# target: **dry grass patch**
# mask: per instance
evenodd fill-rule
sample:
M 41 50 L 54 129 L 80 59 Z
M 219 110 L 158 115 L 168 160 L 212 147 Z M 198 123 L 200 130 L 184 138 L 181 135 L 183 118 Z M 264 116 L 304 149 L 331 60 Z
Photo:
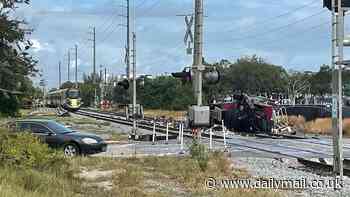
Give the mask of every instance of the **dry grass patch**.
M 129 136 L 126 134 L 124 134 L 113 132 L 112 131 L 111 136 L 108 140 L 117 141 L 127 141 Z
M 248 173 L 244 170 L 234 168 L 231 163 L 223 154 L 218 152 L 209 154 L 208 160 L 208 164 L 204 170 L 199 165 L 198 160 L 188 157 L 159 157 L 137 158 L 114 158 L 88 157 L 66 158 L 57 152 L 50 153 L 49 149 L 30 134 L 22 138 L 26 143 L 22 143 L 20 136 L 8 142 L 4 141 L 5 137 L 0 137 L 0 146 L 9 150 L 4 152 L 12 153 L 14 159 L 17 161 L 17 166 L 5 157 L 0 161 L 0 196 L 59 197 L 104 197 L 108 196 L 137 197 L 201 196 L 246 196 L 250 197 L 255 196 L 280 196 L 270 190 L 248 190 L 238 189 L 213 191 L 206 188 L 205 184 L 205 180 L 210 177 L 215 177 L 219 179 L 236 178 L 249 178 Z M 26 152 L 31 154 L 34 158 L 23 158 Z M 27 141 L 30 137 L 36 140 L 34 144 Z M 13 151 L 15 146 L 20 151 Z M 3 135 L 7 135 L 5 130 Z
M 306 121 L 304 117 L 299 115 L 300 116 L 288 116 L 288 122 L 289 126 L 296 127 L 305 128 L 302 126 L 305 126 Z
M 32 110 L 30 109 L 20 109 L 19 112 L 22 117 L 24 116 L 28 116 Z
M 97 169 L 101 171 L 105 170 L 113 170 L 112 187 L 110 192 L 119 196 L 134 197 L 152 197 L 185 196 L 221 196 L 225 197 L 232 196 L 256 196 L 260 197 L 269 196 L 280 196 L 280 193 L 276 193 L 271 190 L 255 190 L 233 189 L 213 191 L 206 188 L 205 181 L 209 177 L 237 179 L 250 178 L 249 174 L 244 170 L 240 169 L 235 169 L 229 160 L 221 153 L 212 153 L 209 157 L 208 166 L 204 172 L 199 166 L 196 160 L 189 157 L 156 157 L 136 158 L 118 159 L 96 158 L 82 158 L 75 164 L 81 166 L 85 166 L 93 172 Z
M 331 132 L 332 126 L 332 119 L 330 118 L 319 118 L 313 121 L 310 121 L 306 122 L 304 117 L 300 116 L 289 116 L 289 125 L 293 127 L 299 131 L 304 131 L 302 132 L 312 134 L 326 135 L 330 135 L 333 133 Z M 343 134 L 350 137 L 350 118 L 345 118 L 347 119 L 343 119 Z
M 144 115 L 147 117 L 160 117 L 171 118 L 175 120 L 181 120 L 185 117 L 186 111 L 176 111 L 162 110 L 158 110 L 146 109 L 148 110 L 144 110 Z

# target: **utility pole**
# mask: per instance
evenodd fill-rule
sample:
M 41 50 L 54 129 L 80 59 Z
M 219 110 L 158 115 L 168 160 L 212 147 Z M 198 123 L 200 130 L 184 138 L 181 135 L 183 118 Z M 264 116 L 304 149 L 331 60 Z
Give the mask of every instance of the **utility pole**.
M 93 80 L 95 84 L 96 70 L 96 29 L 97 28 L 93 27 Z
M 127 78 L 130 79 L 131 72 L 130 71 L 130 0 L 127 0 L 127 17 L 126 15 L 127 19 L 127 39 L 126 54 L 127 58 L 126 56 L 126 62 L 127 66 L 126 70 Z
M 205 69 L 202 63 L 202 59 L 203 55 L 202 56 L 203 48 L 203 0 L 195 0 L 195 20 L 194 41 L 194 51 L 193 62 L 193 66 L 192 66 L 195 73 L 195 92 L 197 99 L 197 105 L 200 106 L 202 105 L 202 73 Z
M 133 71 L 132 69 L 133 73 L 133 105 L 133 132 L 136 140 L 137 136 L 136 138 L 137 133 L 136 122 L 137 115 L 136 117 L 136 107 L 137 103 L 136 92 L 137 94 L 136 87 L 136 35 L 134 31 L 133 36 Z
M 59 61 L 59 68 L 58 66 L 59 72 L 59 85 L 58 89 L 60 89 L 61 85 L 61 61 Z
M 346 5 L 350 2 L 339 0 L 329 0 L 324 2 L 324 6 L 332 11 L 332 76 L 332 121 L 333 143 L 333 170 L 335 178 L 339 178 L 342 183 L 343 179 L 343 146 L 342 137 L 343 127 L 342 122 L 343 114 L 342 116 L 343 95 L 342 72 L 343 67 L 348 64 L 349 60 L 344 61 L 344 12 L 349 9 L 349 5 Z
M 106 86 L 107 82 L 107 68 L 105 66 L 104 73 L 104 83 Z
M 67 70 L 68 77 L 68 81 L 70 81 L 70 50 L 68 50 L 68 57 Z
M 107 83 L 107 69 L 105 66 L 104 73 L 104 97 L 106 97 L 106 93 Z
M 127 5 L 126 6 L 122 5 L 121 7 L 126 8 L 126 15 L 122 14 L 120 14 L 118 15 L 126 19 L 126 25 L 124 24 L 120 24 L 121 26 L 125 26 L 126 28 L 126 40 L 125 55 L 126 73 L 127 78 L 130 82 L 131 77 L 130 60 L 130 41 L 131 43 L 130 37 L 131 39 L 130 30 L 130 0 L 126 0 Z
M 336 0 L 332 0 L 332 122 L 333 144 L 333 171 L 336 177 L 339 172 L 339 159 L 338 155 L 339 151 L 338 146 L 338 78 L 337 67 L 336 63 L 339 56 L 338 56 L 336 51 L 337 47 L 337 42 L 338 34 L 337 36 L 338 21 L 338 17 L 335 11 L 335 1 L 338 1 Z
M 78 62 L 77 64 L 78 58 L 78 46 L 79 45 L 75 44 L 75 84 L 77 89 L 78 87 Z
M 97 80 L 96 67 L 96 28 L 94 27 L 92 27 L 91 31 L 89 33 L 92 37 L 93 38 L 88 40 L 93 43 L 92 53 L 93 51 L 93 56 L 92 63 L 93 67 L 92 80 L 95 87 L 94 94 L 94 105 L 96 108 L 97 104 L 97 93 L 96 84 Z
M 101 104 L 101 101 L 103 101 L 104 90 L 103 87 L 103 82 L 102 82 L 104 77 L 103 76 L 103 67 L 104 66 L 100 65 L 100 84 L 99 85 L 101 89 L 100 100 L 99 98 Z
M 338 32 L 337 30 L 338 46 L 338 56 L 339 54 L 338 61 L 339 61 L 338 68 L 338 128 L 337 145 L 338 153 L 337 151 L 338 168 L 339 172 L 340 180 L 343 180 L 343 151 L 342 134 L 343 130 L 342 121 L 342 105 L 343 101 L 342 90 L 342 75 L 343 59 L 344 35 L 344 11 L 342 7 L 342 0 L 338 0 L 338 19 L 337 26 Z

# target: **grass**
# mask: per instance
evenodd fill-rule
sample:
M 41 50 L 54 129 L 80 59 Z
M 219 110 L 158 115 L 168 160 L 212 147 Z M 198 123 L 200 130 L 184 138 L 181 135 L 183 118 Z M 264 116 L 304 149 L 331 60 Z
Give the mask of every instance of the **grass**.
M 160 117 L 171 118 L 175 120 L 181 120 L 185 117 L 186 111 L 174 111 L 164 110 L 158 109 L 160 110 L 150 109 L 145 109 L 144 111 L 144 115 L 147 117 Z
M 0 170 L 0 176 L 1 180 L 0 183 L 0 187 L 5 189 L 0 190 L 0 196 L 36 196 L 40 197 L 48 196 L 57 197 L 61 196 L 63 197 L 74 196 L 75 190 L 79 184 L 79 182 L 69 178 L 62 175 L 51 173 L 45 172 L 41 172 L 34 170 L 30 169 L 22 170 L 18 170 L 10 167 L 8 168 L 4 168 Z
M 31 111 L 33 110 L 29 109 L 20 109 L 20 111 L 19 112 L 22 117 L 28 116 Z
M 234 168 L 229 160 L 221 153 L 216 152 L 209 154 L 208 165 L 204 171 L 199 166 L 198 161 L 189 157 L 170 157 L 123 158 L 80 157 L 69 159 L 64 157 L 58 152 L 51 151 L 48 147 L 33 136 L 29 134 L 25 136 L 21 134 L 17 135 L 8 135 L 6 129 L 1 129 L 0 143 L 0 196 L 13 197 L 21 196 L 32 197 L 101 197 L 107 196 L 136 197 L 200 196 L 246 196 L 250 197 L 255 196 L 277 196 L 281 195 L 270 190 L 222 190 L 216 191 L 208 190 L 205 186 L 205 180 L 210 177 L 223 178 L 249 178 L 249 174 L 244 170 Z M 1 157 L 3 155 L 8 155 L 12 157 Z
M 280 196 L 280 193 L 275 193 L 270 190 L 222 190 L 214 191 L 208 190 L 205 186 L 205 180 L 210 177 L 225 178 L 249 178 L 249 174 L 245 170 L 232 168 L 230 161 L 221 153 L 214 153 L 210 155 L 208 167 L 204 173 L 198 165 L 197 161 L 188 157 L 153 157 L 139 158 L 117 159 L 95 158 L 81 158 L 74 161 L 74 166 L 86 166 L 87 169 L 98 169 L 102 171 L 113 170 L 112 181 L 112 185 L 111 193 L 117 193 L 121 196 L 143 196 L 147 197 L 174 196 L 221 196 L 225 197 L 232 196 Z
M 245 170 L 234 168 L 231 163 L 223 154 L 215 152 L 209 155 L 208 165 L 204 172 L 199 166 L 198 161 L 189 157 L 157 157 L 135 158 L 117 158 L 79 157 L 71 159 L 63 159 L 68 163 L 60 167 L 60 163 L 56 162 L 48 167 L 37 169 L 29 165 L 19 168 L 13 165 L 7 165 L 0 162 L 0 196 L 11 197 L 23 196 L 30 197 L 101 197 L 107 196 L 136 197 L 200 196 L 237 197 L 245 196 L 250 197 L 280 196 L 280 193 L 276 193 L 271 190 L 255 190 L 233 189 L 213 191 L 209 190 L 205 187 L 205 180 L 210 177 L 223 178 L 249 178 L 249 174 Z M 99 176 L 94 179 L 88 179 L 81 175 L 83 171 L 92 172 L 104 172 L 111 171 L 111 176 Z M 21 150 L 26 150 L 25 146 L 37 151 L 35 155 L 42 154 L 46 151 L 40 151 L 41 146 L 28 146 L 24 143 L 17 143 Z M 107 189 L 103 183 L 111 183 L 111 188 Z M 0 139 L 0 147 L 3 145 Z M 117 138 L 122 136 L 113 136 Z M 7 146 L 11 149 L 12 146 Z
M 290 125 L 299 130 L 309 134 L 328 135 L 332 135 L 332 119 L 330 118 L 319 118 L 313 121 L 310 121 L 306 122 L 304 117 L 300 116 L 299 117 L 293 116 L 289 116 L 289 121 Z M 345 118 L 344 120 L 343 118 L 343 132 L 344 136 L 350 137 L 350 120 L 349 118 Z
M 118 133 L 114 132 L 112 132 L 111 136 L 109 140 L 118 141 L 127 141 L 129 136 L 130 135 Z

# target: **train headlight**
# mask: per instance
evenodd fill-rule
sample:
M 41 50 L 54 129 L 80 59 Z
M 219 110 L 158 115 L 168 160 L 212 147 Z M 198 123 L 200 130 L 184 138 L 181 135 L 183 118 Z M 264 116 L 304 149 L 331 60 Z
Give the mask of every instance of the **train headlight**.
M 88 144 L 97 144 L 98 143 L 97 140 L 96 140 L 92 138 L 83 138 L 82 141 L 83 143 Z

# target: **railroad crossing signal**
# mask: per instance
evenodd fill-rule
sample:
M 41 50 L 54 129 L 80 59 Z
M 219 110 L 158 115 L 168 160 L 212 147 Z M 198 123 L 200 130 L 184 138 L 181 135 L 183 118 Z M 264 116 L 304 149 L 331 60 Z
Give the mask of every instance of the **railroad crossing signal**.
M 204 71 L 204 80 L 209 84 L 215 84 L 219 82 L 221 77 L 221 75 L 218 69 L 216 68 L 209 68 Z M 184 83 L 192 81 L 193 77 L 194 78 L 192 69 L 188 67 L 186 67 L 182 72 L 178 72 L 172 73 L 172 75 L 173 77 L 181 79 Z
M 194 19 L 193 15 L 189 15 L 191 16 L 185 16 L 185 21 L 187 28 L 186 33 L 184 39 L 185 46 L 187 44 L 188 44 L 187 53 L 189 55 L 193 54 L 192 53 L 192 51 L 191 44 L 192 44 L 194 40 L 192 30 L 193 23 Z
M 187 42 L 189 37 L 190 41 L 189 42 L 193 43 L 193 35 L 192 31 L 193 21 L 194 19 L 192 15 L 191 16 L 185 16 L 185 20 L 187 28 L 184 40 L 185 45 Z M 190 17 L 190 20 L 189 18 Z
M 122 81 L 117 83 L 117 85 L 122 87 L 126 90 L 128 90 L 130 85 L 128 80 L 126 79 L 125 79 Z
M 181 79 L 183 82 L 184 83 L 188 82 L 192 80 L 192 71 L 190 69 L 186 69 L 186 68 L 181 72 L 172 73 L 172 75 L 173 77 Z
M 332 0 L 323 0 L 323 6 L 328 8 L 331 12 L 332 10 Z M 350 8 L 350 0 L 342 0 L 342 8 Z M 336 0 L 335 3 L 335 11 L 338 12 L 338 0 Z

